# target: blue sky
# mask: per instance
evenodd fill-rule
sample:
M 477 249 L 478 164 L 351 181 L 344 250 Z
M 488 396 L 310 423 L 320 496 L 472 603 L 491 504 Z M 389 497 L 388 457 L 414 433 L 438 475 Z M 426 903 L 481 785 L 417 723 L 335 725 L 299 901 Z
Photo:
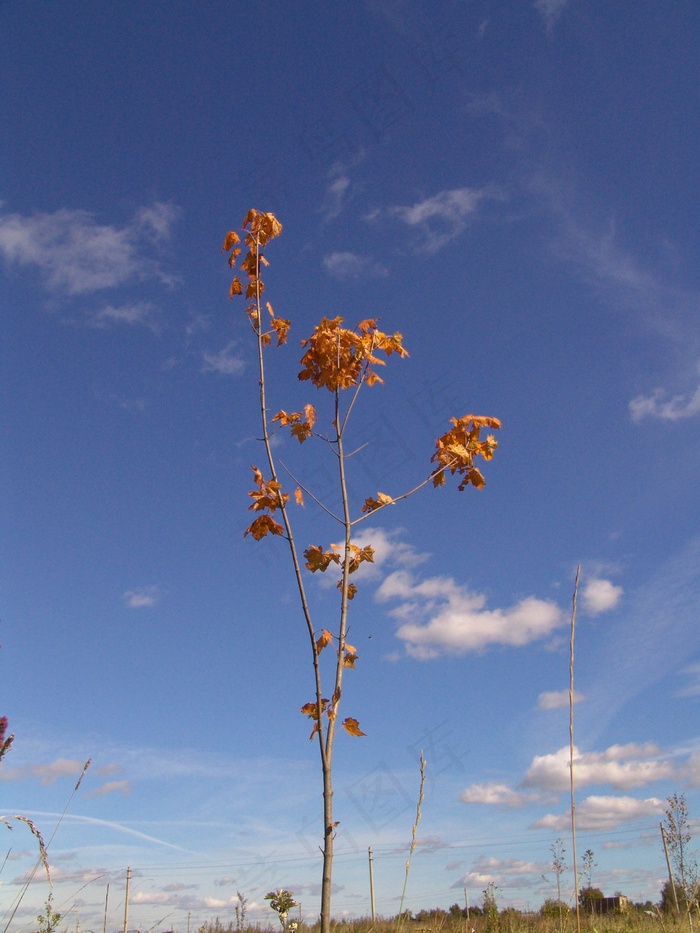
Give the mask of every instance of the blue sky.
M 229 274 L 220 243 L 252 207 L 277 214 L 285 229 L 268 250 L 267 290 L 277 313 L 293 321 L 289 345 L 269 358 L 272 409 L 324 403 L 297 377 L 300 342 L 322 316 L 380 317 L 382 330 L 402 332 L 410 358 L 388 361 L 385 383 L 362 394 L 354 416 L 350 492 L 356 507 L 379 490 L 398 495 L 427 477 L 435 438 L 468 411 L 498 417 L 503 424 L 484 490 L 426 489 L 362 527 L 378 556 L 353 603 L 349 637 L 360 657 L 342 701 L 368 735 L 337 739 L 335 915 L 368 914 L 367 847 L 372 846 L 378 913 L 396 912 L 418 792 L 420 748 L 427 760 L 426 796 L 406 903 L 412 910 L 480 898 L 492 880 L 501 904 L 536 907 L 553 894 L 550 845 L 562 836 L 567 852 L 568 626 L 576 565 L 582 564 L 576 643 L 579 851 L 595 851 L 594 885 L 638 899 L 657 899 L 665 871 L 657 827 L 668 793 L 685 793 L 696 825 L 700 817 L 699 654 L 700 244 L 698 237 L 698 1 L 607 5 L 583 0 L 482 0 L 437 5 L 401 0 L 247 6 L 220 0 L 101 4 L 86 0 L 2 0 L 0 249 L 4 320 L 2 379 L 3 598 L 0 707 L 17 739 L 2 765 L 2 814 L 26 814 L 50 837 L 87 758 L 91 765 L 50 848 L 55 904 L 84 929 L 100 929 L 108 884 L 110 929 L 122 926 L 125 868 L 133 868 L 130 927 L 182 930 L 216 916 L 231 920 L 237 889 L 249 899 L 249 918 L 267 921 L 266 890 L 291 887 L 309 919 L 318 912 L 321 795 L 317 751 L 299 707 L 313 696 L 307 639 L 283 542 L 244 540 L 252 462 L 261 464 L 254 347 L 241 304 L 227 301 Z M 29 831 L 19 825 L 6 834 L 0 903 L 8 917 L 37 854 Z M 332 496 L 333 471 L 322 444 L 300 448 L 280 439 L 276 452 L 319 497 Z M 300 542 L 329 545 L 338 531 L 309 502 L 293 516 Z M 29 888 L 10 928 L 27 929 L 50 890 L 40 874 Z M 336 591 L 309 580 L 319 630 L 335 620 Z

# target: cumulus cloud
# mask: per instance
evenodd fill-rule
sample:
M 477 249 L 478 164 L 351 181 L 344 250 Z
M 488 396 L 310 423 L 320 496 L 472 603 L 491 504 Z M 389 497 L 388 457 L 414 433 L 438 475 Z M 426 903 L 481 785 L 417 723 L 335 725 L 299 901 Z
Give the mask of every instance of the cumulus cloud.
M 660 388 L 655 389 L 651 394 L 646 396 L 642 395 L 636 397 L 628 404 L 632 421 L 639 422 L 647 418 L 654 418 L 669 421 L 676 421 L 686 419 L 700 414 L 700 385 L 692 395 L 677 395 L 667 398 L 667 394 Z
M 334 252 L 323 258 L 323 266 L 329 274 L 336 278 L 346 280 L 352 279 L 385 277 L 388 273 L 388 268 L 370 258 L 351 252 Z
M 518 809 L 536 802 L 539 798 L 536 794 L 518 792 L 506 785 L 495 782 L 491 782 L 483 784 L 473 784 L 460 793 L 460 799 L 467 804 L 482 804 L 491 805 L 501 809 Z
M 422 246 L 429 252 L 436 252 L 464 231 L 469 221 L 478 210 L 484 200 L 502 199 L 502 195 L 492 185 L 478 189 L 465 187 L 441 191 L 437 194 L 408 206 L 397 206 L 389 209 L 388 213 L 421 233 Z
M 574 765 L 577 786 L 582 786 L 598 784 L 607 784 L 620 789 L 629 789 L 642 786 L 651 782 L 672 777 L 675 772 L 674 763 L 668 756 L 664 756 L 654 743 L 637 744 L 629 743 L 625 745 L 614 745 L 603 751 L 582 753 L 574 746 Z M 569 747 L 565 746 L 553 754 L 535 756 L 522 782 L 524 787 L 534 787 L 541 790 L 564 791 L 569 787 Z
M 545 710 L 551 710 L 569 706 L 569 690 L 562 690 L 560 691 L 546 691 L 541 693 L 538 698 L 538 709 Z M 575 705 L 584 701 L 586 697 L 578 691 L 574 691 L 573 700 Z
M 379 587 L 376 597 L 380 601 L 399 600 L 400 605 L 390 613 L 401 622 L 396 635 L 405 643 L 406 651 L 412 656 L 422 660 L 433 658 L 443 654 L 461 654 L 484 649 L 491 645 L 522 646 L 549 636 L 562 620 L 561 610 L 555 604 L 532 597 L 525 598 L 509 609 L 486 609 L 486 597 L 468 590 L 448 577 L 432 577 L 418 582 L 409 571 L 399 570 L 390 574 Z
M 123 599 L 128 608 L 141 608 L 150 607 L 154 605 L 158 602 L 160 597 L 159 588 L 156 586 L 149 586 L 141 588 L 127 591 L 123 594 Z
M 664 812 L 665 802 L 657 798 L 640 799 L 624 796 L 591 796 L 582 801 L 576 808 L 578 829 L 591 831 L 611 829 L 623 823 L 645 818 Z M 556 831 L 566 830 L 570 825 L 570 812 L 558 815 L 549 814 L 533 823 L 531 828 L 544 828 Z
M 241 374 L 245 367 L 245 361 L 235 351 L 236 345 L 236 341 L 230 341 L 223 349 L 215 353 L 203 352 L 202 356 L 204 361 L 203 372 L 212 372 L 228 376 Z
M 622 587 L 614 585 L 610 580 L 591 578 L 586 582 L 582 592 L 583 601 L 585 608 L 590 615 L 596 615 L 611 610 L 616 607 L 623 593 Z
M 121 227 L 98 223 L 94 215 L 86 211 L 62 209 L 52 213 L 40 213 L 27 217 L 15 213 L 0 216 L 0 253 L 8 263 L 23 266 L 34 266 L 40 270 L 46 289 L 71 295 L 86 294 L 122 285 L 131 281 L 153 278 L 170 285 L 174 284 L 174 276 L 164 271 L 160 260 L 151 255 L 154 245 L 160 245 L 169 238 L 179 211 L 173 204 L 157 203 L 149 207 L 140 209 L 129 223 Z

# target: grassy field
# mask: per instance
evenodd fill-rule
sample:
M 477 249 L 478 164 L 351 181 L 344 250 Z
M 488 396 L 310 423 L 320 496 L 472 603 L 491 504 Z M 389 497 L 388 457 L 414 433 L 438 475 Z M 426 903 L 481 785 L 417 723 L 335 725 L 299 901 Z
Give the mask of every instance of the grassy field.
M 399 923 L 397 918 L 385 919 L 379 918 L 373 923 L 370 918 L 334 921 L 332 929 L 338 933 L 562 933 L 577 933 L 577 924 L 575 912 L 564 918 L 562 928 L 558 917 L 544 917 L 537 913 L 529 913 L 504 909 L 497 917 L 471 916 L 469 921 L 442 913 L 422 919 L 407 919 Z M 692 919 L 685 915 L 679 918 L 672 915 L 655 913 L 651 916 L 643 911 L 632 908 L 623 914 L 609 914 L 601 916 L 580 915 L 581 933 L 675 933 L 700 931 L 700 915 L 696 912 Z M 250 927 L 238 932 L 233 924 L 209 923 L 196 933 L 258 933 L 262 930 L 277 933 L 280 926 Z M 319 933 L 319 924 L 298 924 L 296 933 Z

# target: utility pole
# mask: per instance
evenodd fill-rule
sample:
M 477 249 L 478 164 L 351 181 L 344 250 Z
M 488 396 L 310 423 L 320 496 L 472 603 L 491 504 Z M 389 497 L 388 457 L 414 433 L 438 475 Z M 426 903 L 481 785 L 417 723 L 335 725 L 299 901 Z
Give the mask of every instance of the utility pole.
M 663 844 L 669 877 L 669 882 L 673 898 L 675 910 L 677 915 L 680 913 L 678 902 L 676 889 L 672 870 L 670 860 L 663 823 L 659 822 Z
M 129 894 L 130 888 L 131 870 L 128 866 L 126 876 L 125 905 L 123 933 L 127 933 L 128 925 Z
M 369 870 L 370 890 L 371 910 L 371 914 L 373 925 L 375 922 L 375 900 L 374 889 L 373 866 L 373 859 L 372 848 L 368 846 Z
M 109 882 L 107 885 L 105 903 L 104 917 L 103 928 L 103 933 L 106 933 L 107 923 L 108 908 L 109 890 Z

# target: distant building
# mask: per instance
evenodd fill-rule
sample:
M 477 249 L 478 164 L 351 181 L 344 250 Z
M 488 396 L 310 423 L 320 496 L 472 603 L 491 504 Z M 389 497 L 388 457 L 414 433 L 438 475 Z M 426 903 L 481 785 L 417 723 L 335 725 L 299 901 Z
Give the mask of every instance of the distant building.
M 623 895 L 616 895 L 609 897 L 592 897 L 583 899 L 583 905 L 584 909 L 594 914 L 625 913 L 629 908 L 629 902 L 627 897 Z

